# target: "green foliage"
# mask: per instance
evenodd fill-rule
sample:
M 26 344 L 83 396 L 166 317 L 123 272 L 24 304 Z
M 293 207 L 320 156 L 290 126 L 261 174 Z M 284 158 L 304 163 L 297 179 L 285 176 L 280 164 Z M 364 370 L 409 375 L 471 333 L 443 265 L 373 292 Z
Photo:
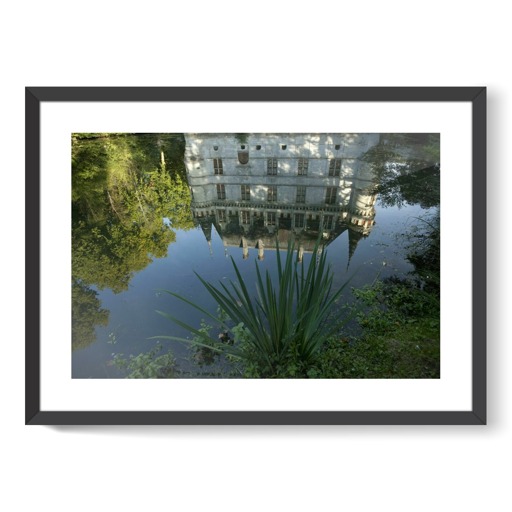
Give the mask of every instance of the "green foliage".
M 192 339 L 193 359 L 200 367 L 212 365 L 218 358 L 219 352 L 214 349 L 218 342 L 214 342 L 212 338 L 209 337 L 212 326 L 207 324 L 203 319 L 200 325 L 199 332 L 204 335 L 208 336 L 212 341 L 209 342 L 205 341 L 205 336 L 196 336 Z M 210 345 L 210 347 L 204 346 L 205 345 Z
M 406 204 L 418 204 L 423 208 L 428 208 L 439 205 L 440 199 L 440 141 L 439 134 L 383 134 L 380 143 L 372 148 L 363 156 L 363 160 L 369 163 L 374 173 L 376 186 L 374 191 L 379 194 L 379 201 L 382 206 L 396 206 L 401 207 Z
M 418 287 L 415 282 L 391 278 L 386 280 L 376 282 L 373 286 L 368 286 L 352 291 L 361 304 L 357 317 L 360 324 L 369 332 L 377 334 L 385 334 L 394 331 L 396 327 L 406 322 L 411 325 L 417 323 L 419 319 L 428 318 L 432 328 L 439 328 L 439 303 L 438 298 Z
M 409 281 L 393 279 L 382 281 L 353 291 L 358 301 L 353 307 L 357 310 L 357 319 L 361 329 L 360 335 L 353 339 L 332 337 L 325 346 L 318 363 L 310 372 L 309 377 L 336 378 L 440 378 L 439 302 L 435 296 L 417 287 L 416 283 Z
M 440 252 L 441 248 L 440 233 L 440 213 L 438 208 L 436 212 L 431 218 L 420 218 L 420 222 L 412 232 L 408 236 L 408 260 L 415 266 L 414 275 L 421 280 L 423 288 L 439 298 L 440 292 Z
M 332 339 L 326 344 L 326 348 L 316 366 L 309 371 L 308 377 L 312 378 L 381 379 L 396 378 L 419 379 L 440 377 L 440 349 L 437 337 L 428 337 L 418 332 L 428 332 L 429 326 L 417 325 L 417 332 L 412 332 L 405 326 L 394 328 L 394 336 L 363 336 L 352 342 Z
M 344 378 L 440 378 L 440 293 L 439 289 L 440 245 L 439 212 L 432 219 L 422 219 L 415 230 L 406 236 L 410 261 L 416 266 L 408 279 L 392 277 L 353 291 L 356 298 L 354 308 L 361 333 L 353 340 L 333 338 L 329 340 L 317 366 L 313 371 L 318 376 Z
M 174 229 L 189 229 L 194 226 L 190 210 L 190 193 L 183 175 L 183 145 L 182 136 L 153 134 L 136 136 L 105 136 L 84 140 L 74 133 L 72 149 L 73 191 L 73 226 L 72 241 L 73 277 L 87 284 L 119 292 L 126 289 L 132 275 L 146 267 L 154 257 L 164 257 L 167 253 L 168 245 L 176 239 Z M 164 224 L 164 218 L 170 222 Z
M 127 372 L 127 378 L 145 379 L 146 378 L 174 378 L 176 370 L 176 360 L 170 352 L 161 355 L 157 355 L 162 349 L 161 345 L 158 345 L 150 351 L 145 353 L 141 353 L 135 356 L 133 355 L 126 357 L 122 354 L 114 354 L 114 364 L 119 368 Z
M 72 256 L 73 264 L 73 275 L 80 279 L 88 284 L 93 284 L 100 289 L 109 288 L 116 293 L 127 289 L 129 281 L 134 273 L 143 269 L 152 261 L 152 257 L 163 257 L 167 252 L 168 244 L 175 240 L 175 233 L 160 221 L 158 224 L 149 224 L 139 225 L 135 223 L 130 224 L 114 223 L 97 226 L 92 228 L 82 223 L 75 227 L 72 238 L 73 248 Z
M 234 260 L 232 259 L 237 281 L 230 283 L 230 288 L 221 282 L 217 288 L 196 274 L 208 292 L 216 301 L 219 306 L 238 327 L 238 339 L 242 329 L 245 343 L 223 344 L 167 313 L 158 312 L 193 333 L 201 341 L 170 337 L 166 337 L 209 348 L 238 358 L 256 369 L 260 377 L 301 376 L 317 357 L 324 342 L 340 326 L 333 322 L 328 322 L 328 316 L 345 285 L 332 294 L 333 275 L 326 262 L 326 250 L 320 253 L 318 242 L 313 252 L 307 272 L 294 254 L 295 244 L 290 240 L 284 263 L 277 246 L 277 261 L 278 283 L 274 284 L 268 272 L 263 277 L 256 261 L 258 299 L 251 297 L 246 284 Z M 172 292 L 167 292 L 215 320 L 215 316 L 189 300 Z
M 246 144 L 248 139 L 248 134 L 246 133 L 239 133 L 235 134 L 235 139 L 241 144 Z
M 107 178 L 107 167 L 108 155 L 106 146 L 98 141 L 87 141 L 85 142 L 73 140 L 72 149 L 72 202 L 74 215 L 79 212 L 88 219 L 94 221 L 103 219 L 105 216 L 105 209 L 104 200 Z
M 404 236 L 408 245 L 408 258 L 415 267 L 408 278 L 391 277 L 353 291 L 357 301 L 353 306 L 360 330 L 354 339 L 331 337 L 326 344 L 317 365 L 309 371 L 308 377 L 339 378 L 440 378 L 440 244 L 439 211 L 432 218 L 420 218 L 415 230 Z
M 82 283 L 75 280 L 72 283 L 72 350 L 84 348 L 88 346 L 95 341 L 95 326 L 104 326 L 108 324 L 109 314 L 108 310 L 101 308 L 101 303 L 97 296 L 97 292 L 89 288 Z

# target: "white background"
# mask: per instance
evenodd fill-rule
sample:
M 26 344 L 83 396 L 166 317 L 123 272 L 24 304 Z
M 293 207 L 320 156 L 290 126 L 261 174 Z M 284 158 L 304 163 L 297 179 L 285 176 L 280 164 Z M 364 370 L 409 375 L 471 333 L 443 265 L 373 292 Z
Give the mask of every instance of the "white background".
M 425 5 L 408 2 L 315 2 L 306 8 L 295 2 L 260 2 L 255 3 L 201 2 L 126 2 L 112 6 L 108 3 L 18 2 L 3 10 L 1 18 L 2 78 L 1 136 L 3 181 L 2 192 L 2 333 L 1 478 L 0 509 L 12 511 L 38 509 L 61 511 L 178 509 L 183 510 L 348 510 L 355 511 L 510 510 L 512 503 L 508 487 L 511 450 L 511 352 L 508 330 L 510 274 L 507 231 L 511 160 L 509 152 L 511 108 L 507 49 L 511 44 L 508 20 L 498 1 L 453 3 L 432 1 Z M 24 210 L 24 89 L 25 85 L 96 85 L 353 86 L 488 85 L 488 285 L 489 426 L 483 427 L 79 427 L 24 427 L 24 314 Z
M 381 410 L 471 410 L 471 257 L 471 222 L 460 221 L 471 216 L 471 106 L 470 102 L 370 103 L 312 103 L 146 103 L 44 102 L 41 107 L 41 273 L 42 277 L 41 314 L 42 321 L 41 410 L 285 410 L 351 410 L 358 411 Z M 441 174 L 442 197 L 441 244 L 442 248 L 441 325 L 441 379 L 385 380 L 311 379 L 240 380 L 234 386 L 231 380 L 171 379 L 167 380 L 71 379 L 69 357 L 71 302 L 69 290 L 71 233 L 69 212 L 70 196 L 70 133 L 122 131 L 133 132 L 171 132 L 195 130 L 201 132 L 224 132 L 230 129 L 246 132 L 335 132 L 428 132 L 441 134 L 443 168 L 458 170 Z M 244 112 L 243 126 L 238 120 L 240 111 Z M 457 317 L 453 315 L 453 304 L 457 305 Z

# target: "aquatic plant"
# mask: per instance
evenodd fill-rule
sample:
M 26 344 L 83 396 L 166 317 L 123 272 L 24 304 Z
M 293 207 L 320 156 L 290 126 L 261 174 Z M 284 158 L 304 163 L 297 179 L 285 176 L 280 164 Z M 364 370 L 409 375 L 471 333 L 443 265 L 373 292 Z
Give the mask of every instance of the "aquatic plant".
M 308 366 L 314 361 L 326 339 L 340 328 L 340 323 L 328 321 L 331 310 L 348 282 L 333 293 L 333 274 L 326 260 L 326 251 L 321 251 L 318 241 L 314 248 L 307 270 L 304 263 L 299 262 L 295 249 L 295 244 L 292 239 L 288 245 L 286 256 L 283 261 L 277 243 L 277 283 L 274 283 L 268 271 L 263 276 L 256 260 L 257 297 L 251 296 L 246 282 L 233 258 L 231 258 L 237 281 L 231 281 L 229 286 L 221 282 L 216 287 L 195 273 L 207 291 L 236 326 L 243 325 L 248 335 L 244 344 L 231 344 L 216 340 L 203 330 L 197 329 L 162 311 L 157 312 L 195 335 L 193 340 L 169 336 L 157 336 L 163 338 L 182 341 L 236 357 L 253 366 L 257 365 L 260 376 L 274 377 L 284 374 L 283 369 L 291 365 L 306 372 Z M 165 290 L 169 294 L 190 305 L 206 316 L 218 322 L 218 318 L 192 301 L 171 291 Z M 228 327 L 224 321 L 220 329 L 227 331 Z

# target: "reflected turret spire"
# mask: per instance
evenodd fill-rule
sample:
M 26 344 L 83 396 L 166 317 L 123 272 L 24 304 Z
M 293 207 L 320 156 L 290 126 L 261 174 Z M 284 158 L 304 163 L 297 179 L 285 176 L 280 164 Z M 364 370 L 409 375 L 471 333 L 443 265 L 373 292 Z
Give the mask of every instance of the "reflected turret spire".
M 363 237 L 362 233 L 357 231 L 354 229 L 349 229 L 349 236 L 348 234 L 349 242 L 349 251 L 347 265 L 347 270 L 348 270 L 351 260 L 356 250 L 357 246 L 359 242 Z

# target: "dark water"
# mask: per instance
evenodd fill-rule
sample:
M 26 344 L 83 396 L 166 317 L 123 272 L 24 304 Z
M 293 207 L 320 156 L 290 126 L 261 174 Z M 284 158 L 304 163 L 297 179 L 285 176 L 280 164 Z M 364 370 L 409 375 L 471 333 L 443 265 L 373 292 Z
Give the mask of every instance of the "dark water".
M 138 135 L 78 134 L 73 139 L 73 309 L 72 378 L 121 378 L 126 374 L 113 363 L 116 355 L 137 355 L 162 345 L 161 355 L 171 349 L 183 376 L 197 376 L 198 367 L 191 362 L 191 352 L 185 344 L 157 338 L 161 336 L 191 337 L 188 332 L 156 313 L 160 309 L 198 328 L 203 315 L 161 290 L 168 290 L 189 297 L 214 314 L 216 305 L 193 272 L 213 282 L 228 282 L 235 277 L 230 257 L 234 258 L 248 283 L 255 283 L 257 266 L 274 274 L 276 267 L 276 236 L 284 249 L 291 235 L 299 242 L 304 266 L 308 264 L 314 243 L 320 235 L 338 286 L 351 277 L 351 287 L 360 287 L 389 276 L 403 276 L 414 269 L 407 259 L 408 238 L 439 210 L 439 138 L 434 134 L 220 134 L 152 134 Z

